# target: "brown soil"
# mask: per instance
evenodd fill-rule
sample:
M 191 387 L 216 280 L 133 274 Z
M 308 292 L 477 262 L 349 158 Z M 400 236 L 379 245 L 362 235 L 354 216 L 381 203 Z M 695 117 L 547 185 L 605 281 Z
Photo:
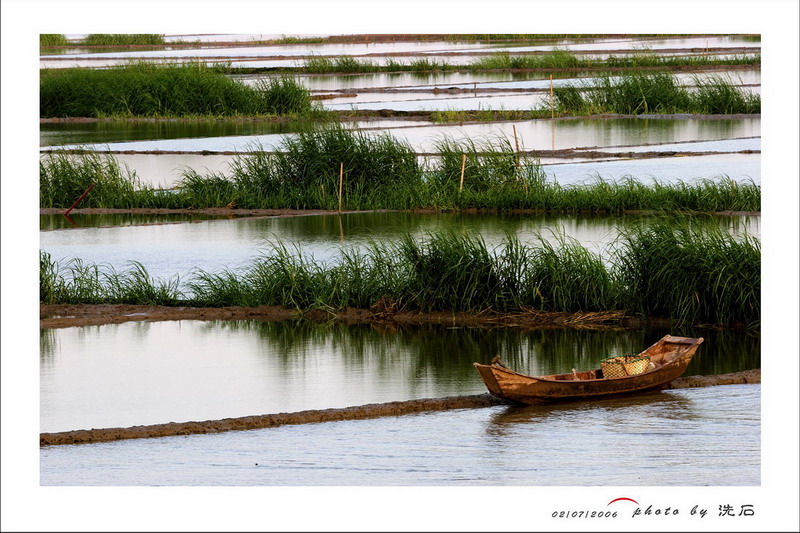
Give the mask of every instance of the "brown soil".
M 112 208 L 76 208 L 70 214 L 97 215 L 122 214 L 141 215 L 171 215 L 176 214 L 189 215 L 193 214 L 232 218 L 243 217 L 286 217 L 340 214 L 338 211 L 326 210 L 263 209 L 215 208 L 196 209 L 192 208 L 169 209 L 155 208 L 130 208 L 126 209 Z M 342 211 L 341 214 L 366 213 L 408 212 L 416 214 L 436 214 L 450 211 L 433 208 L 417 208 L 406 211 L 382 210 L 360 211 Z M 512 214 L 527 215 L 546 214 L 550 211 L 538 209 L 513 209 L 502 212 Z M 761 211 L 723 211 L 711 214 L 731 216 L 759 216 Z M 497 213 L 498 209 L 465 208 L 457 211 L 464 214 L 488 214 Z M 40 208 L 40 215 L 60 215 L 64 213 L 65 208 Z M 621 214 L 643 214 L 656 213 L 656 211 L 636 210 L 623 210 Z M 578 214 L 604 214 L 604 211 L 579 211 Z M 172 222 L 142 224 L 147 225 L 172 224 Z M 695 212 L 684 211 L 683 213 L 690 214 Z
M 292 413 L 269 414 L 195 422 L 171 423 L 123 428 L 92 429 L 40 434 L 40 446 L 71 444 L 80 444 L 128 439 L 215 433 L 236 430 L 251 430 L 286 425 L 351 420 L 403 415 L 413 413 L 494 406 L 508 403 L 488 394 L 402 401 L 335 409 L 311 410 Z M 684 388 L 761 382 L 760 369 L 713 376 L 694 376 L 676 379 L 665 388 Z
M 123 122 L 131 123 L 144 122 L 174 122 L 185 123 L 215 121 L 236 123 L 253 122 L 289 122 L 289 117 L 227 117 L 223 118 L 207 117 L 175 118 L 162 118 L 148 117 L 104 118 L 82 117 L 40 118 L 40 124 L 49 123 L 85 123 L 102 122 L 106 123 Z M 438 111 L 429 111 L 380 109 L 376 110 L 359 109 L 342 111 L 334 115 L 336 119 L 342 121 L 397 120 L 409 120 L 430 121 L 432 115 Z M 644 115 L 622 114 L 599 114 L 556 117 L 557 120 L 613 119 L 624 118 L 687 120 L 691 119 L 722 120 L 760 118 L 761 114 L 686 114 L 652 114 Z M 457 123 L 486 123 L 486 120 L 477 120 L 478 112 L 474 111 L 465 111 L 459 114 L 466 119 Z M 517 112 L 520 116 L 518 120 L 536 120 L 530 117 L 530 112 L 521 110 L 516 111 L 512 110 L 504 111 L 496 110 L 498 117 Z M 539 120 L 553 120 L 548 117 L 540 117 Z M 499 117 L 498 121 L 506 121 Z M 201 151 L 191 153 L 205 153 Z M 73 152 L 79 153 L 80 149 Z
M 99 215 L 118 214 L 160 215 L 183 214 L 193 214 L 215 216 L 225 216 L 233 218 L 241 216 L 259 216 L 284 217 L 339 214 L 334 210 L 308 210 L 286 209 L 248 209 L 220 207 L 218 208 L 204 208 L 200 209 L 190 208 L 79 208 L 72 210 L 71 214 Z M 66 208 L 40 208 L 40 215 L 63 214 Z M 343 211 L 342 214 L 353 213 L 358 213 L 363 211 Z M 385 212 L 383 209 L 369 212 Z
M 567 149 L 549 150 L 545 149 L 524 151 L 518 151 L 519 154 L 537 157 L 573 159 L 577 158 L 617 160 L 622 159 L 647 159 L 680 156 L 685 156 L 687 152 L 672 151 L 608 152 L 597 150 L 588 150 L 583 149 Z M 219 151 L 205 150 L 201 151 L 179 150 L 106 150 L 101 153 L 116 155 L 240 155 L 253 155 L 257 152 L 241 151 Z M 743 154 L 760 154 L 761 150 L 741 150 L 736 152 L 724 151 L 706 151 L 688 152 L 693 156 Z M 92 154 L 98 152 L 82 149 L 55 149 L 51 150 L 43 150 L 42 153 Z M 439 154 L 432 152 L 416 152 L 420 156 L 435 156 Z M 476 152 L 479 156 L 483 152 Z
M 370 324 L 389 329 L 397 327 L 429 324 L 470 327 L 516 327 L 530 329 L 561 327 L 573 327 L 599 329 L 627 329 L 641 327 L 643 320 L 620 311 L 585 313 L 552 313 L 527 310 L 515 313 L 502 313 L 427 312 L 398 310 L 391 300 L 381 300 L 369 309 L 349 308 L 336 312 L 317 309 L 304 312 L 277 306 L 201 308 L 111 304 L 40 304 L 40 327 L 46 329 L 119 323 L 134 321 L 196 320 L 256 320 L 268 322 L 291 320 L 301 318 L 316 322 L 338 321 L 347 324 Z

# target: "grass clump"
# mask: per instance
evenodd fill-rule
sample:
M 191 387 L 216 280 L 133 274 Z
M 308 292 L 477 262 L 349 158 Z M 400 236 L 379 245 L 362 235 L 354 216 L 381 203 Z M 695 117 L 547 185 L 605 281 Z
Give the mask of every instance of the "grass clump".
M 82 40 L 80 44 L 88 46 L 117 46 L 140 45 L 161 45 L 165 44 L 164 34 L 89 34 Z
M 195 207 L 211 207 L 232 202 L 241 207 L 254 207 L 279 206 L 299 209 L 314 208 L 337 209 L 338 196 L 340 165 L 344 164 L 343 185 L 343 201 L 346 208 L 378 208 L 389 205 L 407 209 L 420 204 L 419 192 L 422 186 L 422 173 L 414 150 L 406 143 L 399 141 L 390 135 L 348 130 L 339 125 L 331 125 L 323 128 L 301 132 L 285 140 L 281 152 L 273 153 L 261 152 L 236 158 L 232 164 L 230 179 L 218 174 L 205 177 L 191 171 L 185 175 L 183 183 Z
M 527 245 L 509 234 L 499 247 L 490 247 L 479 237 L 447 232 L 430 235 L 418 241 L 407 235 L 394 242 L 372 243 L 365 249 L 344 249 L 338 261 L 326 265 L 279 243 L 243 272 L 193 273 L 185 294 L 178 291 L 176 279 L 164 283 L 152 279 L 138 263 L 123 275 L 72 260 L 63 271 L 45 254 L 40 255 L 40 300 L 45 303 L 93 303 L 106 302 L 209 306 L 245 306 L 276 305 L 303 310 L 318 308 L 335 310 L 347 307 L 368 308 L 383 302 L 404 310 L 514 313 L 526 310 L 577 312 L 622 310 L 648 317 L 669 318 L 677 325 L 704 324 L 757 327 L 760 320 L 760 241 L 749 236 L 734 237 L 712 225 L 671 218 L 648 223 L 625 232 L 607 260 L 560 234 Z
M 450 137 L 444 137 L 437 141 L 435 147 L 436 157 L 435 164 L 425 178 L 441 193 L 452 195 L 461 189 L 461 169 L 465 154 L 463 190 L 478 195 L 510 188 L 525 190 L 542 186 L 545 176 L 537 160 L 525 155 L 517 154 L 509 139 L 503 136 L 494 138 L 488 137 L 480 141 L 469 138 L 460 140 Z
M 177 305 L 182 296 L 178 288 L 180 280 L 176 277 L 167 281 L 155 280 L 147 272 L 143 265 L 137 262 L 132 262 L 130 270 L 119 274 L 112 268 L 102 268 L 97 265 L 84 264 L 79 258 L 68 261 L 63 269 L 49 254 L 40 251 L 40 299 L 41 303 L 88 304 L 98 304 L 103 303 L 149 305 Z
M 342 207 L 347 210 L 368 209 L 464 209 L 475 208 L 496 210 L 527 209 L 555 213 L 618 213 L 633 210 L 678 212 L 761 211 L 761 188 L 751 180 L 739 182 L 725 176 L 692 182 L 646 183 L 631 176 L 609 181 L 598 175 L 584 184 L 562 185 L 547 176 L 536 157 L 515 151 L 506 137 L 458 140 L 445 136 L 436 143 L 435 152 L 422 161 L 408 144 L 389 135 L 348 129 L 336 124 L 319 129 L 305 131 L 286 137 L 280 152 L 266 152 L 255 147 L 252 153 L 238 155 L 232 160 L 230 171 L 203 174 L 188 168 L 176 190 L 164 191 L 143 186 L 110 155 L 48 154 L 40 163 L 40 207 L 66 207 L 94 182 L 96 187 L 81 206 L 98 207 L 174 207 L 193 208 L 226 207 L 252 208 L 337 209 L 340 165 L 344 165 Z M 461 187 L 461 166 L 465 154 L 464 181 Z
M 94 153 L 81 155 L 59 154 L 47 154 L 40 161 L 40 178 L 39 182 L 40 206 L 44 208 L 68 208 L 92 185 L 94 186 L 87 196 L 81 201 L 80 207 L 121 208 L 152 207 L 181 207 L 186 205 L 186 201 L 181 194 L 156 189 L 141 184 L 135 172 L 120 164 L 113 156 Z
M 108 155 L 90 154 L 83 156 L 72 156 L 65 154 L 49 154 L 40 161 L 40 207 L 68 207 L 85 191 L 92 185 L 96 185 L 82 201 L 81 207 L 106 207 L 130 203 L 135 195 L 139 184 L 135 173 L 120 165 L 114 157 Z
M 582 60 L 567 50 L 555 49 L 545 54 L 537 55 L 523 55 L 513 56 L 507 52 L 499 53 L 477 59 L 469 65 L 470 70 L 513 70 L 536 69 L 565 69 L 589 66 L 591 62 L 586 60 Z
M 46 47 L 67 46 L 69 42 L 64 34 L 39 34 L 40 44 L 41 47 Z
M 40 117 L 105 117 L 109 116 L 132 117 L 140 116 L 155 117 L 214 116 L 247 115 L 301 114 L 311 112 L 310 92 L 292 79 L 270 79 L 254 89 L 227 77 L 214 68 L 200 64 L 188 65 L 155 65 L 139 63 L 102 70 L 70 69 L 43 71 L 40 80 Z
M 313 57 L 306 59 L 302 68 L 305 72 L 312 73 L 362 73 L 375 72 L 382 69 L 369 60 L 359 60 L 350 56 L 340 56 L 332 59 L 325 57 Z
M 654 74 L 631 74 L 616 78 L 605 76 L 594 86 L 569 85 L 555 89 L 554 93 L 556 106 L 560 113 L 579 114 L 608 113 L 631 114 L 666 113 L 760 113 L 760 96 L 746 92 L 720 77 L 709 80 L 695 80 L 696 88 L 681 87 L 674 76 L 664 73 Z
M 615 259 L 619 277 L 626 291 L 626 301 L 630 309 L 656 316 L 669 316 L 679 323 L 707 322 L 714 324 L 743 323 L 751 327 L 757 327 L 760 321 L 760 288 L 761 284 L 760 241 L 748 235 L 738 239 L 715 226 L 699 227 L 687 220 L 679 223 L 666 220 L 658 223 L 634 228 L 623 233 L 624 246 Z

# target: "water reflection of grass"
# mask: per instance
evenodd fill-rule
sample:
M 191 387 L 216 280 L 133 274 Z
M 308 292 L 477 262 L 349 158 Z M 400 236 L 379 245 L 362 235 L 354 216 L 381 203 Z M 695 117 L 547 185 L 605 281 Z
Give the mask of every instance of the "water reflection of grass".
M 498 354 L 505 363 L 521 372 L 535 375 L 567 371 L 571 368 L 586 369 L 598 367 L 600 360 L 609 356 L 640 351 L 665 334 L 660 330 L 613 331 L 608 330 L 548 329 L 525 331 L 513 328 L 450 328 L 443 326 L 414 326 L 385 329 L 362 325 L 352 326 L 336 323 L 322 324 L 302 320 L 290 322 L 218 321 L 204 323 L 203 330 L 214 335 L 219 329 L 240 333 L 255 333 L 269 348 L 269 353 L 280 358 L 287 367 L 304 360 L 318 357 L 320 353 L 333 353 L 350 367 L 369 367 L 375 374 L 406 373 L 411 381 L 420 377 L 471 383 L 476 377 L 471 362 L 487 362 Z M 681 334 L 690 332 L 693 336 L 703 336 L 706 340 L 687 373 L 706 375 L 740 371 L 760 367 L 760 335 L 743 332 L 705 330 L 681 330 Z
M 392 242 L 372 242 L 364 249 L 344 248 L 336 264 L 322 264 L 280 243 L 246 271 L 197 272 L 186 282 L 190 294 L 181 294 L 177 280 L 153 280 L 140 264 L 122 274 L 74 261 L 62 267 L 42 253 L 40 271 L 40 300 L 45 303 L 126 303 L 209 306 L 246 306 L 274 305 L 300 309 L 369 308 L 381 301 L 405 310 L 513 313 L 528 309 L 553 312 L 598 312 L 621 309 L 647 317 L 667 317 L 679 324 L 705 323 L 757 327 L 760 320 L 760 242 L 748 235 L 732 236 L 713 223 L 703 223 L 699 220 L 666 218 L 627 228 L 609 257 L 603 258 L 562 235 L 555 244 L 540 237 L 536 244 L 525 244 L 510 234 L 499 248 L 490 248 L 481 238 L 449 232 L 436 234 L 417 241 L 408 234 Z

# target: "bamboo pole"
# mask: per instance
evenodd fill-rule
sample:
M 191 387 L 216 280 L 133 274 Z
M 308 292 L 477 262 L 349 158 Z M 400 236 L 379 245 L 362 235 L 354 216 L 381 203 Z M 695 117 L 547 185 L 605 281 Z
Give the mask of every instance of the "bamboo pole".
M 461 193 L 463 189 L 464 177 L 466 158 L 466 154 L 462 154 L 462 162 L 460 180 L 460 185 L 459 192 Z
M 516 127 L 515 125 L 512 125 L 513 130 L 516 149 L 515 159 L 515 163 L 518 168 L 519 165 L 519 156 L 520 148 Z
M 342 210 L 342 204 L 343 182 L 343 161 L 340 165 L 339 187 L 338 200 L 338 206 L 339 204 L 338 211 L 341 212 Z
M 555 118 L 554 117 L 554 105 L 553 84 L 553 78 L 551 73 L 550 75 L 550 99 L 551 115 L 551 119 Z

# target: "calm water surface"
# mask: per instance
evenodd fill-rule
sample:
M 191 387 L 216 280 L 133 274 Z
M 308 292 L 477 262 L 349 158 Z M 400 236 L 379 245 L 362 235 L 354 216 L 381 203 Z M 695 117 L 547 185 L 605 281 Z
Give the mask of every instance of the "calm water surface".
M 735 385 L 650 393 L 634 397 L 593 402 L 519 408 L 501 406 L 363 420 L 289 426 L 259 430 L 42 448 L 40 452 L 40 480 L 42 485 L 468 485 L 695 486 L 751 486 L 760 484 L 760 385 Z
M 40 390 L 41 432 L 199 420 L 358 405 L 402 400 L 482 393 L 486 389 L 472 365 L 474 361 L 486 362 L 499 354 L 507 365 L 524 373 L 536 375 L 595 368 L 604 357 L 641 351 L 666 334 L 667 330 L 637 331 L 535 330 L 432 327 L 384 328 L 306 322 L 188 321 L 140 322 L 46 330 L 41 331 Z M 685 375 L 726 373 L 760 367 L 760 337 L 741 333 L 675 329 L 672 334 L 702 336 L 706 339 Z
M 481 236 L 490 247 L 501 245 L 509 232 L 525 243 L 536 245 L 539 235 L 555 244 L 560 234 L 573 238 L 592 251 L 606 256 L 622 229 L 654 220 L 644 216 L 530 215 L 510 215 L 416 214 L 396 213 L 362 213 L 289 217 L 265 217 L 202 221 L 197 223 L 122 227 L 87 227 L 40 232 L 40 248 L 58 261 L 79 258 L 86 262 L 112 266 L 119 271 L 125 270 L 131 261 L 141 262 L 153 277 L 166 279 L 176 275 L 186 279 L 194 269 L 209 271 L 243 268 L 264 254 L 273 253 L 274 244 L 282 241 L 319 261 L 334 262 L 340 257 L 342 247 L 364 248 L 371 242 L 391 242 L 408 233 L 419 239 L 431 234 L 452 231 L 463 234 Z M 746 232 L 756 237 L 760 236 L 760 216 L 710 216 L 696 218 L 697 222 L 717 225 L 735 235 Z M 64 217 L 60 215 L 41 215 L 42 228 L 64 227 Z M 98 224 L 108 222 L 108 218 L 100 217 Z M 78 226 L 85 218 L 73 218 Z

